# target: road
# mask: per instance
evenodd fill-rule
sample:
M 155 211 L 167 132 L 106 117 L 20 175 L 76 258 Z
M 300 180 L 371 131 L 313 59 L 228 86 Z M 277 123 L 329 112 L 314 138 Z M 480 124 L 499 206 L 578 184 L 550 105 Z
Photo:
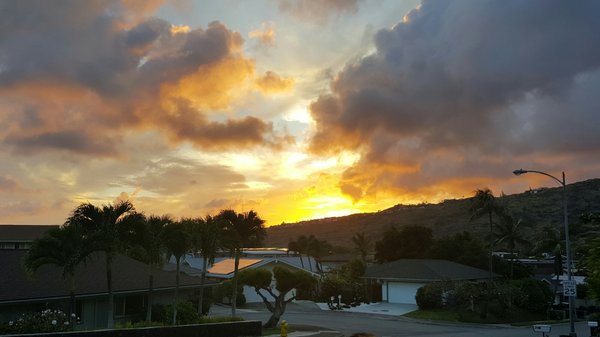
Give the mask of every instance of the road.
M 348 336 L 357 332 L 369 332 L 379 337 L 394 337 L 417 336 L 421 337 L 434 336 L 473 337 L 541 337 L 540 333 L 533 332 L 532 327 L 512 327 L 505 325 L 485 325 L 465 324 L 443 323 L 417 320 L 401 317 L 375 314 L 329 311 L 291 305 L 282 318 L 292 325 L 309 325 L 339 331 Z M 271 314 L 259 307 L 254 308 L 238 310 L 237 315 L 250 320 L 260 320 L 265 322 Z M 551 337 L 557 337 L 561 335 L 568 335 L 569 329 L 568 324 L 558 324 L 552 326 Z M 586 322 L 579 322 L 576 326 L 577 337 L 586 337 L 590 336 Z M 224 315 L 230 312 L 224 309 Z

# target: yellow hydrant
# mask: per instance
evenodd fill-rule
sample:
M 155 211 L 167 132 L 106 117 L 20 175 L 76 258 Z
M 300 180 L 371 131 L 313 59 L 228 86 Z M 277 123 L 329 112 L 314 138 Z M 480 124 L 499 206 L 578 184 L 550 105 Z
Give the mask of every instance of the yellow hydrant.
M 286 320 L 282 320 L 280 326 L 280 336 L 283 337 L 287 337 L 288 335 L 288 324 Z

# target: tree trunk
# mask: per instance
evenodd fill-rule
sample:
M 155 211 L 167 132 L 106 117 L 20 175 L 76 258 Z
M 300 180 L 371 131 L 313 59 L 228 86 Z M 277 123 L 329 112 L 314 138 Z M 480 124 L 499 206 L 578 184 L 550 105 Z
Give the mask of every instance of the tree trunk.
M 106 268 L 107 272 L 106 274 L 107 278 L 108 294 L 108 299 L 107 320 L 107 327 L 111 330 L 114 326 L 114 296 L 112 286 L 112 257 L 108 252 L 106 255 Z
M 490 210 L 489 214 L 490 230 L 490 241 L 489 246 L 490 244 L 489 251 L 489 280 L 488 291 L 491 292 L 493 283 L 493 226 L 492 213 Z
M 153 268 L 151 264 L 150 263 L 149 270 L 149 287 L 147 299 L 147 303 L 146 320 L 149 324 L 151 322 L 152 316 L 153 296 Z
M 206 277 L 207 259 L 206 257 L 203 257 L 203 264 L 201 276 L 201 285 L 199 294 L 198 305 L 198 314 L 201 315 L 203 314 L 203 300 L 204 286 Z
M 176 258 L 176 284 L 173 303 L 173 325 L 177 325 L 177 313 L 178 295 L 180 279 L 180 257 Z
M 69 321 L 71 329 L 73 329 L 76 322 L 76 320 L 74 316 L 75 313 L 76 315 L 76 309 L 75 288 L 75 278 L 73 274 L 71 274 L 70 277 L 70 295 L 69 316 Z
M 285 311 L 285 293 L 282 294 L 279 294 L 275 300 L 275 304 L 272 311 L 271 312 L 272 314 L 269 319 L 263 326 L 265 328 L 275 328 L 281 317 Z
M 234 260 L 234 273 L 232 283 L 233 288 L 232 291 L 232 297 L 231 316 L 235 318 L 236 312 L 237 297 L 238 271 L 240 255 L 240 251 L 236 248 L 234 255 L 235 253 Z

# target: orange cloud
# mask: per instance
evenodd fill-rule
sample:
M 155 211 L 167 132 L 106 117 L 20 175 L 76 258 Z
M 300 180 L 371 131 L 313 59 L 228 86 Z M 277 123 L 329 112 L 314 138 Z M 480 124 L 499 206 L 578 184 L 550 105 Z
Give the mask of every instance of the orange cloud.
M 262 30 L 255 30 L 248 33 L 248 35 L 250 38 L 258 40 L 262 45 L 267 46 L 275 46 L 276 35 L 275 31 L 273 27 L 273 23 L 262 23 Z
M 256 79 L 255 84 L 262 92 L 267 93 L 273 93 L 288 92 L 292 90 L 295 82 L 293 78 L 286 78 L 282 77 L 275 73 L 271 71 L 267 71 L 263 76 Z

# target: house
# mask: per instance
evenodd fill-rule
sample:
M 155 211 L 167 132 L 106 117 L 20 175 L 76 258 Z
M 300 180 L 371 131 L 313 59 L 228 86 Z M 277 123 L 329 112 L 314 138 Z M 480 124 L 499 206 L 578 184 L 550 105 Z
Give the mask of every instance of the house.
M 413 259 L 403 259 L 387 263 L 368 267 L 363 278 L 372 283 L 379 283 L 381 286 L 381 296 L 382 300 L 390 303 L 411 304 L 416 304 L 415 296 L 418 289 L 428 283 L 442 281 L 466 281 L 487 280 L 490 272 L 483 270 L 445 260 Z
M 62 269 L 47 265 L 42 267 L 33 275 L 28 275 L 21 264 L 27 250 L 0 250 L 0 264 L 2 271 L 0 278 L 0 322 L 16 319 L 20 314 L 30 311 L 39 311 L 47 308 L 58 309 L 68 312 L 69 306 L 69 288 L 68 281 L 62 279 Z M 76 313 L 79 318 L 80 328 L 104 328 L 108 325 L 106 312 L 108 301 L 105 259 L 103 253 L 97 253 L 84 265 L 80 266 L 76 272 Z M 115 297 L 115 306 L 114 315 L 115 322 L 145 317 L 145 308 L 147 303 L 148 273 L 147 265 L 119 254 L 113 262 L 113 290 Z M 154 274 L 154 303 L 172 304 L 175 285 L 175 272 L 158 271 Z M 200 278 L 180 275 L 180 300 L 192 297 L 200 288 Z M 215 282 L 209 282 L 204 286 L 213 286 Z
M 246 257 L 240 258 L 238 267 L 239 271 L 251 268 L 263 268 L 272 271 L 275 266 L 282 266 L 296 270 L 302 270 L 316 277 L 321 275 L 314 271 L 311 271 L 306 257 L 294 256 L 289 256 L 286 254 L 272 254 L 272 250 L 265 250 L 265 254 L 258 254 L 256 249 L 249 254 L 241 254 Z M 234 259 L 229 257 L 217 257 L 212 265 L 207 268 L 207 278 L 219 282 L 233 278 L 234 270 Z M 181 271 L 191 276 L 201 276 L 202 272 L 203 261 L 202 257 L 197 257 L 189 254 L 183 259 Z M 255 291 L 253 287 L 244 286 L 244 293 L 247 303 L 261 303 L 262 299 Z M 166 270 L 174 270 L 175 266 L 173 260 L 163 268 Z M 315 266 L 315 260 L 311 258 L 312 266 Z M 293 297 L 294 290 L 288 295 Z
M 43 236 L 48 230 L 59 227 L 56 225 L 0 225 L 0 250 L 4 250 L 8 249 L 12 250 L 19 249 L 28 249 L 34 240 Z

